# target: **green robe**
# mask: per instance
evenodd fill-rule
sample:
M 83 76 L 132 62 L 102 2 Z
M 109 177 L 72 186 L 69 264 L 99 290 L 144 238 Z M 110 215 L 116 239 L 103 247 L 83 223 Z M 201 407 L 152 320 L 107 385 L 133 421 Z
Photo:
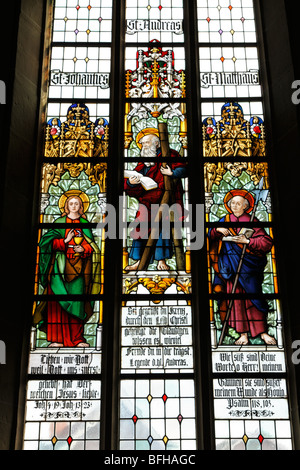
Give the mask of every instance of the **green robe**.
M 76 300 L 68 299 L 68 295 L 93 294 L 99 294 L 101 289 L 100 280 L 100 265 L 101 257 L 100 250 L 94 240 L 93 235 L 90 229 L 82 226 L 88 223 L 87 220 L 81 217 L 78 224 L 74 224 L 74 228 L 80 228 L 86 241 L 93 247 L 92 260 L 90 272 L 85 275 L 80 275 L 69 281 L 66 280 L 66 275 L 65 271 L 67 260 L 66 252 L 53 251 L 53 239 L 64 239 L 66 228 L 53 228 L 43 235 L 39 244 L 40 249 L 39 266 L 39 279 L 46 295 L 49 285 L 54 295 L 66 295 L 66 299 L 61 299 L 57 300 L 63 310 L 79 319 L 86 321 L 91 315 L 93 302 L 88 302 L 84 299 Z M 45 301 L 39 304 L 35 310 L 33 319 L 34 325 L 41 327 L 45 320 L 44 316 L 47 302 Z M 66 216 L 56 220 L 55 223 L 66 224 Z M 85 277 L 88 282 L 85 282 Z

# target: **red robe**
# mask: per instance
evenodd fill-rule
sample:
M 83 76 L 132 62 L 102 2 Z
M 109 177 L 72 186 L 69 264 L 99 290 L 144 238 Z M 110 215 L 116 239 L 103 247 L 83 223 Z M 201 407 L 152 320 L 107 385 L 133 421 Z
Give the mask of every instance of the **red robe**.
M 145 222 L 148 218 L 148 222 L 150 222 L 151 216 L 151 206 L 160 204 L 165 191 L 164 181 L 164 177 L 161 172 L 162 162 L 158 161 L 154 166 L 149 167 L 146 176 L 154 180 L 157 184 L 157 188 L 148 191 L 144 189 L 142 185 L 140 184 L 132 186 L 126 178 L 124 181 L 124 189 L 127 195 L 135 198 L 139 201 L 140 205 L 145 207 L 146 211 L 139 210 L 136 215 L 136 221 Z M 184 213 L 183 200 L 183 187 L 180 179 L 176 180 L 174 187 L 174 191 L 172 195 L 173 201 L 168 205 L 177 204 L 178 206 L 178 218 L 182 218 Z M 178 168 L 182 168 L 186 169 L 186 162 L 173 162 L 169 165 L 173 171 Z M 143 173 L 144 163 L 143 161 L 136 166 L 135 170 L 139 173 Z M 179 157 L 179 154 L 175 151 L 171 149 L 171 157 Z M 146 235 L 141 233 L 141 239 Z M 157 158 L 159 159 L 160 153 Z
M 267 331 L 266 313 L 257 307 L 251 299 L 239 299 L 238 294 L 247 294 L 242 286 L 238 281 L 236 289 L 237 298 L 234 300 L 228 324 L 239 333 L 250 333 L 253 338 Z M 267 234 L 263 228 L 257 227 L 252 227 L 254 231 L 246 250 L 249 255 L 258 258 L 263 257 L 271 250 L 273 242 L 271 238 Z M 220 251 L 220 247 L 217 242 L 222 239 L 223 235 L 214 228 L 210 231 L 210 238 L 212 242 L 210 250 L 210 253 L 217 276 L 222 277 L 222 273 L 219 273 L 218 262 L 218 258 Z M 236 218 L 233 213 L 224 218 L 226 222 L 238 222 L 242 224 L 249 221 L 251 217 L 247 214 L 243 214 L 240 218 Z M 234 282 L 234 275 L 233 278 L 224 280 L 225 288 L 224 293 L 231 294 Z M 226 313 L 228 301 L 221 302 L 220 309 L 221 320 L 223 321 Z M 232 234 L 238 234 L 241 228 L 231 229 Z M 221 284 L 216 284 L 215 289 L 221 288 Z

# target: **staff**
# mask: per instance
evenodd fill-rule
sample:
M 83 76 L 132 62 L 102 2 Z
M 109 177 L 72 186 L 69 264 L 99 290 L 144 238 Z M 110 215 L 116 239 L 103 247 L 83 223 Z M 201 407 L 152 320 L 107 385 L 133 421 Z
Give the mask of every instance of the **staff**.
M 164 208 L 164 205 L 172 205 L 174 201 L 174 192 L 173 188 L 174 180 L 172 180 L 170 176 L 164 174 L 164 192 L 158 212 L 155 219 L 155 223 L 151 230 L 149 237 L 140 262 L 138 269 L 140 271 L 147 269 L 155 244 L 159 237 L 159 225 L 161 221 Z M 178 270 L 185 270 L 185 263 L 183 246 L 181 237 L 177 233 L 174 223 L 172 226 L 172 236 L 174 244 L 177 267 Z M 170 149 L 168 137 L 167 125 L 163 122 L 159 122 L 158 127 L 161 146 L 162 157 L 170 157 Z M 163 169 L 167 167 L 167 163 L 163 161 L 162 165 Z M 173 212 L 170 216 L 171 222 L 174 222 Z
M 253 191 L 256 195 L 255 203 L 252 212 L 250 222 L 253 222 L 258 205 L 259 201 L 265 202 L 268 195 L 268 190 L 263 190 L 264 178 L 262 177 L 260 181 L 258 186 L 258 190 Z M 222 343 L 224 338 L 232 308 L 234 300 L 233 296 L 230 300 L 226 314 L 221 334 L 219 341 L 219 347 Z M 231 294 L 234 295 L 235 293 L 239 278 L 246 250 L 246 244 L 244 244 L 239 262 Z

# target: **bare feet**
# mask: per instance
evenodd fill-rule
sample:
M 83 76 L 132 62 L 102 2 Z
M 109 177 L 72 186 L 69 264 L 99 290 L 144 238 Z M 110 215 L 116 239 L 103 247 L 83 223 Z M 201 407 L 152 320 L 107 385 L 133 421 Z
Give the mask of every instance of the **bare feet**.
M 140 262 L 140 260 L 137 261 L 137 262 L 132 265 L 128 265 L 125 269 L 127 271 L 133 271 L 137 270 Z
M 160 270 L 169 270 L 170 268 L 166 263 L 164 260 L 159 260 L 161 261 L 158 261 L 157 269 Z
M 261 336 L 262 340 L 268 345 L 276 345 L 276 340 L 272 337 L 266 333 L 262 333 Z M 249 342 L 247 333 L 242 333 L 239 339 L 236 341 L 235 342 L 236 345 L 247 345 Z
M 261 336 L 261 337 L 266 344 L 269 345 L 276 345 L 276 341 L 275 338 L 272 337 L 266 333 L 262 333 Z
M 51 343 L 47 346 L 50 347 L 56 348 L 60 347 L 63 347 L 63 343 L 60 343 L 54 342 L 52 343 Z
M 238 345 L 247 345 L 249 343 L 248 338 L 248 337 L 247 333 L 242 333 L 239 339 L 235 341 L 235 344 Z
M 77 347 L 89 347 L 90 345 L 89 344 L 85 342 L 80 342 L 82 343 L 79 343 L 78 342 Z

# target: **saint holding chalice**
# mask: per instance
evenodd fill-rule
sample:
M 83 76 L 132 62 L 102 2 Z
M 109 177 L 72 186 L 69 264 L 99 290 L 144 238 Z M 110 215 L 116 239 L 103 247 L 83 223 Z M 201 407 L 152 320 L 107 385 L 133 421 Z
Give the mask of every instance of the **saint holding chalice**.
M 79 190 L 69 190 L 60 197 L 59 205 L 62 215 L 55 221 L 56 227 L 50 230 L 43 235 L 39 244 L 40 249 L 39 268 L 39 279 L 46 295 L 53 295 L 54 299 L 48 300 L 39 304 L 34 314 L 34 322 L 38 328 L 46 332 L 50 347 L 90 347 L 83 335 L 85 322 L 93 315 L 93 302 L 83 299 L 80 295 L 97 294 L 100 290 L 100 250 L 96 244 L 91 229 L 84 226 L 88 223 L 85 213 L 89 205 L 89 200 L 86 194 Z M 78 300 L 73 298 L 74 294 L 79 296 Z M 54 296 L 59 296 L 56 300 Z
M 75 244 L 73 248 L 79 246 L 83 242 L 84 238 L 83 234 L 81 230 L 75 229 L 74 231 L 74 235 L 73 239 L 75 243 Z M 75 252 L 74 257 L 80 256 L 80 252 Z

